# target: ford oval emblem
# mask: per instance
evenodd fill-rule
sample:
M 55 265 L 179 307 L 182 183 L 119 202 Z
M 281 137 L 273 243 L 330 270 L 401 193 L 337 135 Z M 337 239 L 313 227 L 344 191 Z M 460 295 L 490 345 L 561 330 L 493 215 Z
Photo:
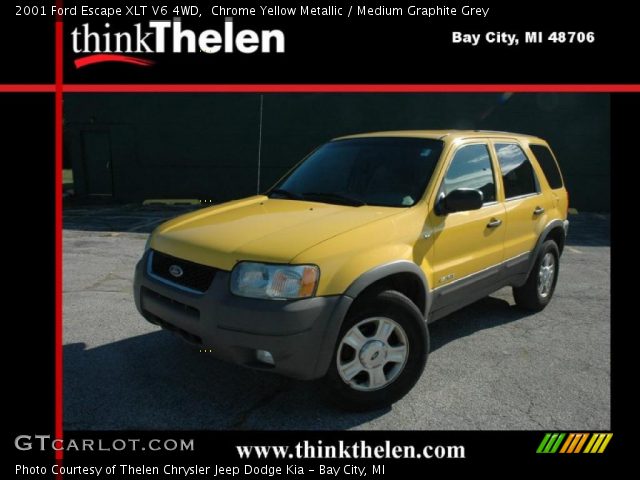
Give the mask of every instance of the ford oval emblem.
M 169 272 L 173 277 L 177 278 L 182 277 L 184 273 L 183 269 L 179 266 L 174 264 L 169 267 Z

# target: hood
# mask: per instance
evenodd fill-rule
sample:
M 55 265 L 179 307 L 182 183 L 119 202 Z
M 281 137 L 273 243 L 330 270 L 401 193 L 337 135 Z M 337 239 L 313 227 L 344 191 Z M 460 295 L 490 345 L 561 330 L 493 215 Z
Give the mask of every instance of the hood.
M 265 196 L 256 196 L 192 212 L 164 223 L 154 231 L 151 241 L 152 248 L 176 257 L 230 271 L 238 260 L 249 260 L 286 263 L 304 251 L 330 238 L 404 210 L 396 208 L 371 206 L 356 207 L 285 199 L 270 199 Z

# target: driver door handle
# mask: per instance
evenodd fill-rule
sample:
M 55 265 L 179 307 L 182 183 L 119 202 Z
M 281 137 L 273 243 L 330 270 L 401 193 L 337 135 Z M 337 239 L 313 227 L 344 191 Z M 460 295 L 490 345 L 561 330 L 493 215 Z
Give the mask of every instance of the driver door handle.
M 543 214 L 545 211 L 546 210 L 542 207 L 538 206 L 534 209 L 533 214 L 536 216 Z
M 502 224 L 502 220 L 493 218 L 487 225 L 487 228 L 495 228 L 501 225 Z

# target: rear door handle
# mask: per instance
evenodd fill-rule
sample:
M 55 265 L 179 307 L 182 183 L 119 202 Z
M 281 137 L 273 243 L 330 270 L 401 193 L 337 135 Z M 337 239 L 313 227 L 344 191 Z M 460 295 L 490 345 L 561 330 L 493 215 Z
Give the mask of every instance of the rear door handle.
M 495 228 L 501 225 L 502 224 L 502 220 L 498 219 L 493 219 L 487 224 L 487 228 Z
M 538 206 L 534 209 L 533 214 L 536 216 L 538 216 L 544 213 L 545 211 L 546 210 L 542 207 Z

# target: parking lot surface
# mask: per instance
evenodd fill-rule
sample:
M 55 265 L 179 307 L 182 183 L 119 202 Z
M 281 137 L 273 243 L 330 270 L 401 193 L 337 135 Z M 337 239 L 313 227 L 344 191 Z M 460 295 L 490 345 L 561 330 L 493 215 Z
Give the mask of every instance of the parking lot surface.
M 321 382 L 302 382 L 223 363 L 185 344 L 182 340 L 146 322 L 136 311 L 132 296 L 133 267 L 142 253 L 148 232 L 161 221 L 185 211 L 189 207 L 92 207 L 66 208 L 64 216 L 64 420 L 66 429 L 207 429 L 491 429 L 606 430 L 610 428 L 610 264 L 609 217 L 587 213 L 571 216 L 571 228 L 554 299 L 543 312 L 532 315 L 516 310 L 509 288 L 505 289 L 430 326 L 432 349 L 425 373 L 409 395 L 389 409 L 359 414 L 338 411 L 323 399 Z

